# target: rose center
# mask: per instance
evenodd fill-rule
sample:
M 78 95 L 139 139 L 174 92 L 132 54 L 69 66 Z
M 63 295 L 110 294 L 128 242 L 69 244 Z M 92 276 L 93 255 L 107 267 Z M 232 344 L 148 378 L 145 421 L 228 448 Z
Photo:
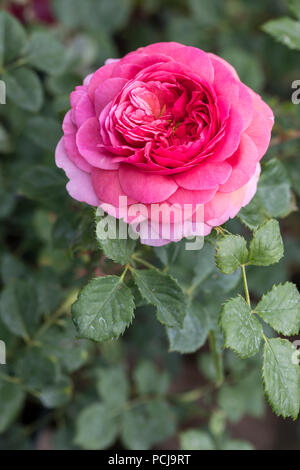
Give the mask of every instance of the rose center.
M 214 106 L 210 95 L 199 85 L 187 79 L 180 81 L 173 78 L 165 82 L 157 81 L 137 82 L 126 92 L 126 99 L 121 99 L 119 113 L 120 118 L 116 127 L 130 144 L 134 143 L 139 146 L 151 141 L 153 145 L 161 145 L 165 147 L 184 145 L 196 141 L 205 142 L 210 132 L 212 118 L 210 109 Z M 124 126 L 127 131 L 124 133 Z

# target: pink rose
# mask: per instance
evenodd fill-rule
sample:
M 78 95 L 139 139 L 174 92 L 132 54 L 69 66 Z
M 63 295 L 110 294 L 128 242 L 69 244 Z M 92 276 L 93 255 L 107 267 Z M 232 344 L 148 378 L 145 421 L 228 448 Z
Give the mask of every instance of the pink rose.
M 207 235 L 214 226 L 220 225 L 236 215 L 242 207 L 249 203 L 255 193 L 260 171 L 259 162 L 267 150 L 274 120 L 272 111 L 260 97 L 240 81 L 234 68 L 221 58 L 193 47 L 189 47 L 176 43 L 156 43 L 128 54 L 120 60 L 110 60 L 93 74 L 89 76 L 71 94 L 71 110 L 66 114 L 63 124 L 64 135 L 56 149 L 56 165 L 64 170 L 69 179 L 67 190 L 74 199 L 95 206 L 100 206 L 107 212 L 132 224 L 134 219 L 134 208 L 143 204 L 140 230 L 142 243 L 159 245 L 193 234 Z M 157 212 L 151 210 L 153 205 L 163 204 L 165 208 L 174 207 L 170 236 L 165 237 L 163 232 L 164 222 Z M 150 223 L 157 235 L 155 240 L 150 239 L 148 228 Z M 189 222 L 187 231 L 176 231 L 183 223 Z M 180 211 L 187 204 L 190 211 Z M 202 223 L 201 228 L 196 224 L 200 219 Z

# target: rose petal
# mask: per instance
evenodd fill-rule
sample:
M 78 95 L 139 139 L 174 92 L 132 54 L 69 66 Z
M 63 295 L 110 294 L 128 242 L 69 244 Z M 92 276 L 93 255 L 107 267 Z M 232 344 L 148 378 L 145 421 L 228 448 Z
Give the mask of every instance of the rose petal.
M 114 69 L 116 66 L 118 64 L 114 62 L 109 64 L 105 65 L 97 70 L 93 75 L 89 81 L 88 88 L 88 94 L 91 100 L 93 100 L 94 96 L 94 92 L 99 85 L 105 80 L 111 77 Z
M 87 120 L 95 115 L 94 108 L 92 103 L 88 95 L 85 93 L 79 100 L 74 109 L 75 120 L 78 128 Z
M 118 208 L 121 204 L 123 205 L 124 197 L 127 197 L 127 203 L 128 205 L 133 204 L 137 201 L 134 200 L 126 196 L 120 185 L 119 178 L 119 172 L 115 170 L 105 170 L 93 168 L 92 173 L 92 183 L 95 191 L 97 195 L 100 200 L 106 203 L 111 204 Z M 123 198 L 122 200 L 120 199 L 121 195 Z
M 246 130 L 247 135 L 249 135 L 257 147 L 259 159 L 261 159 L 266 152 L 268 148 L 270 141 L 271 137 L 271 133 L 274 122 L 274 117 L 272 112 L 268 105 L 265 104 L 257 94 L 252 93 L 254 104 L 254 113 L 252 121 L 249 126 Z
M 87 173 L 81 170 L 73 163 L 72 163 L 67 154 L 64 145 L 64 138 L 61 138 L 56 148 L 55 157 L 56 165 L 64 170 L 66 174 L 70 181 L 68 183 L 66 187 L 71 197 L 81 202 L 84 202 L 90 205 L 95 206 L 99 205 L 99 201 L 97 197 L 93 188 L 90 174 Z
M 169 197 L 168 201 L 172 204 L 178 204 L 183 207 L 186 204 L 191 204 L 194 206 L 198 204 L 202 204 L 206 203 L 213 198 L 217 190 L 217 188 L 209 190 L 188 190 L 180 187 L 174 194 Z
M 144 47 L 142 52 L 150 55 L 155 53 L 167 55 L 176 61 L 189 67 L 190 70 L 195 73 L 201 78 L 206 80 L 208 82 L 212 82 L 214 79 L 214 71 L 210 60 L 208 55 L 203 51 L 197 48 L 189 46 L 185 46 L 181 44 L 174 42 L 161 42 Z
M 239 80 L 239 77 L 237 72 L 234 67 L 230 64 L 224 59 L 212 53 L 207 53 L 207 54 L 210 58 L 213 64 L 214 64 L 214 61 L 217 61 L 227 68 L 230 73 L 232 74 L 235 79 Z
M 248 182 L 255 172 L 258 160 L 258 154 L 257 149 L 253 141 L 247 134 L 243 134 L 241 140 L 240 144 L 238 149 L 233 156 L 226 161 L 232 166 L 232 172 L 225 184 L 223 184 L 219 187 L 219 191 L 224 192 L 232 192 L 238 189 L 243 186 Z
M 78 150 L 76 143 L 76 135 L 77 129 L 73 122 L 71 118 L 71 111 L 68 111 L 65 116 L 62 127 L 64 132 L 64 143 L 65 149 L 70 159 L 83 171 L 90 172 L 91 168 L 89 164 L 81 155 Z
M 77 146 L 80 153 L 87 161 L 91 165 L 98 168 L 108 169 L 112 170 L 118 168 L 119 164 L 112 161 L 110 154 L 106 154 L 102 151 L 99 150 L 98 146 L 102 145 L 102 140 L 100 134 L 100 128 L 98 120 L 95 118 L 90 118 L 81 126 L 77 133 L 76 140 Z
M 176 191 L 178 187 L 174 180 L 170 177 L 146 173 L 126 164 L 121 164 L 120 166 L 119 173 L 120 183 L 123 190 L 128 196 L 137 201 L 143 203 L 153 203 L 165 201 L 167 199 Z
M 241 136 L 243 130 L 244 124 L 243 120 L 240 114 L 235 109 L 231 109 L 229 117 L 226 122 L 224 137 L 218 141 L 213 151 L 214 153 L 212 157 L 210 157 L 210 162 L 220 162 L 230 157 L 237 149 L 239 145 Z
M 110 78 L 105 80 L 95 89 L 94 94 L 94 102 L 96 115 L 98 116 L 108 103 L 113 100 L 127 82 L 127 80 L 120 78 Z
M 191 190 L 209 190 L 216 189 L 218 185 L 222 184 L 226 182 L 230 176 L 232 168 L 227 162 L 214 163 L 210 163 L 210 161 L 205 161 L 194 168 L 178 175 L 174 175 L 174 179 L 179 186 L 186 189 Z

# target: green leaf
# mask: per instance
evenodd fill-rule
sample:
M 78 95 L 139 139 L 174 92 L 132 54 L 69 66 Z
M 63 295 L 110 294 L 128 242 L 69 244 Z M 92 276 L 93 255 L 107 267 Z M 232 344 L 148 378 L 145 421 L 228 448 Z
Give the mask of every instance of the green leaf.
M 45 387 L 39 395 L 39 398 L 44 406 L 47 408 L 58 408 L 67 404 L 71 397 L 72 391 L 72 384 L 71 380 L 67 377 L 63 377 L 57 382 L 59 383 Z
M 263 223 L 268 219 L 268 215 L 257 193 L 248 205 L 241 209 L 238 215 L 239 219 L 249 228 L 253 230 Z
M 2 282 L 6 284 L 13 280 L 26 277 L 28 273 L 26 269 L 21 260 L 14 256 L 9 253 L 3 253 L 1 257 L 0 274 L 1 274 Z
M 284 417 L 291 417 L 296 420 L 299 412 L 300 400 L 299 388 L 300 380 L 299 365 L 293 362 L 293 357 L 297 350 L 289 341 L 278 338 L 273 339 L 268 339 L 264 346 L 263 380 L 265 387 L 265 391 L 269 401 L 275 413 Z
M 216 263 L 218 267 L 224 274 L 228 274 L 232 273 L 242 265 L 246 263 L 248 256 L 247 243 L 245 239 L 241 236 L 237 235 L 226 235 L 217 243 L 216 248 Z
M 244 371 L 239 373 L 237 377 L 235 377 L 236 383 L 233 385 L 224 385 L 220 390 L 218 394 L 218 403 L 220 407 L 225 413 L 228 419 L 232 422 L 237 422 L 245 415 L 253 416 L 257 418 L 262 417 L 264 410 L 264 398 L 263 389 L 260 378 L 260 372 L 257 368 L 249 371 L 249 366 L 246 365 Z
M 29 198 L 42 203 L 48 208 L 61 208 L 65 195 L 65 177 L 55 168 L 40 165 L 38 166 L 34 166 L 30 168 L 21 176 L 19 188 L 20 193 Z
M 68 318 L 60 321 L 60 325 L 54 325 L 39 336 L 39 340 L 43 343 L 43 351 L 57 361 L 65 372 L 69 374 L 77 370 L 85 364 L 90 357 L 90 353 L 92 346 L 91 342 L 87 340 L 76 339 L 75 336 L 76 331 L 72 322 L 71 319 Z
M 122 281 L 118 276 L 107 276 L 94 279 L 80 292 L 78 299 L 72 306 L 72 312 L 73 320 L 80 336 L 81 337 L 91 339 L 95 341 L 104 341 L 118 338 L 132 322 L 134 314 L 134 302 L 132 294 L 130 290 Z
M 274 217 L 284 217 L 291 211 L 291 195 L 290 184 L 287 173 L 284 166 L 279 160 L 274 158 L 263 165 L 263 170 L 259 180 L 257 192 L 261 202 L 269 216 Z
M 82 16 L 84 13 L 84 7 L 90 3 L 89 0 L 83 4 L 81 0 L 53 0 L 53 9 L 56 17 L 60 21 L 68 28 L 75 28 L 79 26 L 81 21 Z
M 238 390 L 244 401 L 244 408 L 246 414 L 257 418 L 262 418 L 265 410 L 265 405 L 264 392 L 262 384 L 260 378 L 260 370 L 256 367 L 250 372 L 246 364 L 245 371 L 241 374 L 243 378 L 236 386 L 237 391 Z M 245 376 L 243 375 L 246 370 L 247 367 L 247 375 Z
M 246 406 L 245 400 L 243 395 L 237 387 L 232 386 L 228 385 L 223 385 L 225 386 L 221 387 L 218 393 L 218 404 L 220 408 L 224 411 L 229 421 L 235 423 L 239 421 L 243 416 L 246 412 Z
M 300 49 L 300 21 L 296 21 L 290 18 L 286 17 L 282 17 L 282 18 L 274 20 L 269 21 L 263 25 L 262 29 L 269 34 L 275 39 L 291 49 Z
M 126 374 L 123 368 L 119 366 L 114 366 L 116 367 L 103 368 L 98 371 L 97 389 L 99 394 L 105 403 L 116 409 L 121 408 L 126 402 L 128 398 L 129 394 L 129 384 L 127 379 Z
M 190 353 L 194 352 L 204 344 L 207 338 L 208 332 L 208 323 L 206 311 L 200 303 L 194 303 L 187 308 L 187 311 L 182 328 L 176 327 L 168 328 L 166 329 L 171 351 L 177 351 L 181 353 Z
M 195 266 L 193 268 L 194 273 L 194 277 L 192 283 L 193 285 L 197 284 L 198 285 L 202 284 L 210 275 L 213 275 L 216 270 L 214 256 L 214 251 L 212 246 L 207 242 L 199 252 L 197 257 Z
M 24 29 L 20 23 L 12 16 L 4 11 L 0 11 L 0 66 L 7 63 L 12 61 L 17 58 L 21 51 L 26 41 L 26 34 Z
M 23 67 L 24 68 L 19 68 L 3 75 L 3 79 L 6 84 L 6 92 L 9 99 L 19 107 L 28 111 L 35 112 L 39 111 L 43 103 L 43 89 L 38 75 L 30 69 Z
M 182 290 L 175 280 L 169 275 L 154 269 L 147 270 L 134 270 L 134 278 L 142 296 L 149 302 L 157 307 L 157 319 L 163 324 L 172 327 L 182 327 L 186 311 L 186 300 Z
M 0 434 L 4 432 L 12 423 L 15 420 L 21 409 L 25 398 L 25 393 L 19 385 L 13 384 L 2 380 L 0 375 Z
M 272 288 L 275 283 L 283 283 L 287 281 L 289 277 L 287 262 L 285 257 L 279 261 L 279 263 L 262 268 L 258 266 L 247 266 L 247 279 L 249 290 L 259 299 L 264 293 Z
M 106 215 L 107 224 L 111 220 L 116 226 L 116 232 L 115 234 L 116 238 L 109 238 L 101 239 L 96 228 L 97 239 L 102 249 L 107 257 L 111 259 L 117 263 L 124 265 L 130 262 L 131 256 L 134 251 L 136 244 L 136 240 L 129 237 L 128 230 L 128 226 L 125 222 Z M 126 238 L 120 238 L 120 234 L 126 234 Z M 96 218 L 96 223 L 101 223 L 101 219 Z
M 211 436 L 206 432 L 198 430 L 191 429 L 180 433 L 180 450 L 215 450 L 216 448 L 213 440 Z
M 300 0 L 288 0 L 288 6 L 290 10 L 295 16 L 296 18 L 300 19 Z
M 225 336 L 225 347 L 229 347 L 238 353 L 243 358 L 252 356 L 259 351 L 263 331 L 260 323 L 251 312 L 250 308 L 244 299 L 240 296 L 226 302 L 221 312 L 220 323 Z
M 155 366 L 150 360 L 145 360 L 140 362 L 134 371 L 134 379 L 138 393 L 142 395 L 156 394 L 159 395 L 165 394 L 167 392 L 169 385 L 169 376 L 166 371 L 162 372 L 158 372 Z
M 255 313 L 259 314 L 262 319 L 267 323 L 276 331 L 286 336 L 298 334 L 300 327 L 300 295 L 297 288 L 293 283 L 287 282 L 286 284 L 273 286 L 272 290 L 265 294 L 255 308 Z
M 224 15 L 224 5 L 217 0 L 212 0 L 208 3 L 204 0 L 188 0 L 188 5 L 193 17 L 195 18 L 199 25 L 206 26 L 214 26 L 219 19 Z
M 171 242 L 164 246 L 160 247 L 154 247 L 153 249 L 156 255 L 164 266 L 169 266 L 169 265 L 174 263 L 175 262 L 180 250 L 180 245 L 179 243 Z
M 34 331 L 38 324 L 40 313 L 38 309 L 38 305 L 36 293 L 31 283 L 21 280 L 15 280 L 17 281 L 12 281 L 6 285 L 1 294 L 0 301 L 0 316 L 3 322 L 10 331 L 16 335 L 27 339 L 30 335 Z
M 56 119 L 43 116 L 35 116 L 29 119 L 28 119 L 25 130 L 25 135 L 37 145 L 43 149 L 51 151 L 55 152 L 54 151 L 58 141 L 61 136 L 61 127 Z
M 26 62 L 38 69 L 53 75 L 62 73 L 66 60 L 63 46 L 51 33 L 44 31 L 37 31 L 33 33 L 28 42 L 24 52 Z
M 205 281 L 201 283 L 200 287 L 200 291 L 209 294 L 216 294 L 220 295 L 228 293 L 235 289 L 239 283 L 241 279 L 241 269 L 229 274 L 224 275 L 216 266 L 214 270 L 208 277 Z
M 58 375 L 58 371 L 56 359 L 45 354 L 42 348 L 38 347 L 34 347 L 25 351 L 22 356 L 19 357 L 16 364 L 16 374 L 22 381 L 26 388 L 35 393 L 40 393 L 46 387 L 52 386 L 57 381 Z
M 130 0 L 119 0 L 103 1 L 99 2 L 94 0 L 85 0 L 84 5 L 81 0 L 53 0 L 53 6 L 54 10 L 59 20 L 66 26 L 70 28 L 77 28 L 82 27 L 94 31 L 104 29 L 111 33 L 118 30 L 127 23 L 133 4 Z
M 136 406 L 128 410 L 123 414 L 121 428 L 121 434 L 122 440 L 126 447 L 131 450 L 146 450 L 150 448 L 154 445 L 170 437 L 175 433 L 176 427 L 176 421 L 174 413 L 170 405 L 163 400 L 157 399 L 143 405 Z
M 216 365 L 213 357 L 212 354 L 204 352 L 200 352 L 202 353 L 198 356 L 198 367 L 201 372 L 201 373 L 208 381 L 213 382 L 217 382 L 218 378 L 217 374 Z
M 282 258 L 284 253 L 284 249 L 282 240 L 278 221 L 273 219 L 266 222 L 259 227 L 254 231 L 253 238 L 250 243 L 249 252 L 249 263 L 258 266 L 268 266 L 276 263 Z
M 116 31 L 120 30 L 127 22 L 133 6 L 133 2 L 130 0 L 111 0 L 108 2 L 99 2 L 93 3 L 93 11 L 95 15 L 96 13 L 94 28 L 98 29 L 97 26 L 100 22 L 103 29 L 104 29 L 111 34 Z M 87 23 L 91 25 L 91 20 Z
M 116 417 L 111 410 L 102 404 L 95 403 L 83 409 L 78 416 L 76 423 L 76 428 L 75 443 L 85 449 L 98 450 L 107 448 L 115 441 L 118 431 L 118 423 Z
M 43 315 L 48 315 L 58 309 L 60 304 L 62 300 L 62 288 L 59 282 L 54 273 L 51 269 L 44 267 L 39 269 L 39 273 L 35 276 L 34 281 L 37 293 L 39 309 Z

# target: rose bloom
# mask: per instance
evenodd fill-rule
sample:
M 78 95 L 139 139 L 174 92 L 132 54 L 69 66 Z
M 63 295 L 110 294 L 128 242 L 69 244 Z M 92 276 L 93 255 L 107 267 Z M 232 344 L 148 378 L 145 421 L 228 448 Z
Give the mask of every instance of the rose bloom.
M 93 206 L 99 206 L 114 217 L 123 218 L 128 224 L 134 224 L 138 207 L 141 223 L 135 226 L 135 230 L 140 233 L 142 243 L 158 246 L 191 235 L 208 235 L 214 226 L 220 225 L 236 215 L 242 207 L 249 203 L 255 193 L 260 172 L 259 162 L 267 150 L 274 120 L 272 111 L 261 97 L 241 82 L 234 68 L 224 60 L 211 53 L 172 42 L 153 44 L 130 53 L 120 60 L 110 59 L 71 93 L 71 110 L 67 112 L 63 124 L 64 135 L 57 146 L 56 163 L 58 167 L 63 168 L 69 180 L 67 190 L 73 198 Z M 170 235 L 165 236 L 163 214 L 151 209 L 159 204 L 167 211 L 172 207 Z M 149 236 L 149 226 L 156 236 Z M 186 204 L 189 210 L 183 210 Z

